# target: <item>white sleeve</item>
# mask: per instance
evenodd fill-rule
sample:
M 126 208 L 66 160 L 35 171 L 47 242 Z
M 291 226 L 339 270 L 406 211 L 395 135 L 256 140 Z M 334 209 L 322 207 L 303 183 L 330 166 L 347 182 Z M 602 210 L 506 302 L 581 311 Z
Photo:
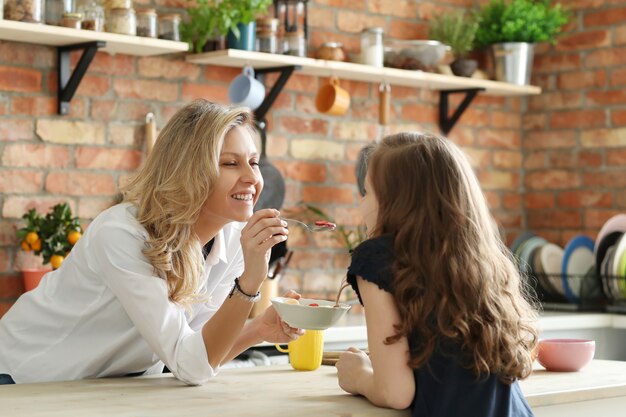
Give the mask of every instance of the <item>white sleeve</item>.
M 188 325 L 184 309 L 169 300 L 166 281 L 154 275 L 152 266 L 142 252 L 145 242 L 144 238 L 138 230 L 120 223 L 108 223 L 103 225 L 95 233 L 90 243 L 91 248 L 90 252 L 95 258 L 95 267 L 105 283 L 116 296 L 140 334 L 177 378 L 188 384 L 195 385 L 203 384 L 217 372 L 209 364 L 201 332 L 194 332 Z

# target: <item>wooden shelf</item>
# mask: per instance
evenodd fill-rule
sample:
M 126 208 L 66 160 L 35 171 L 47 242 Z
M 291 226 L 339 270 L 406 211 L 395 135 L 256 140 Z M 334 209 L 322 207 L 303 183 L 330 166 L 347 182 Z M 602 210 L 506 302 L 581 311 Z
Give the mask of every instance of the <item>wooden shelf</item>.
M 12 41 L 60 47 L 95 41 L 105 41 L 107 45 L 99 50 L 113 54 L 124 54 L 142 56 L 155 55 L 188 51 L 188 43 L 165 40 L 86 30 L 80 30 L 62 27 L 5 20 L 0 20 L 0 39 Z
M 242 67 L 246 64 L 258 69 L 283 66 L 299 66 L 299 72 L 303 74 L 327 77 L 333 75 L 341 79 L 379 83 L 385 81 L 392 85 L 425 88 L 435 90 L 453 90 L 479 88 L 484 89 L 484 94 L 492 95 L 507 96 L 536 95 L 541 93 L 541 88 L 534 86 L 523 86 L 495 81 L 469 78 L 407 70 L 388 68 L 380 68 L 354 63 L 320 60 L 316 59 L 231 49 L 198 54 L 187 55 L 186 60 L 191 63 L 235 67 Z

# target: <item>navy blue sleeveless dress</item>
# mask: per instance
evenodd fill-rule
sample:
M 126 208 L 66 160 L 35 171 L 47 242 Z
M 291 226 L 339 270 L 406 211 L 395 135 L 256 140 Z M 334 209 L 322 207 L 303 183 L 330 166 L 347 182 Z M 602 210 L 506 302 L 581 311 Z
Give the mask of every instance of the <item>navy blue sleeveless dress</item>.
M 416 388 L 415 397 L 412 404 L 412 417 L 459 417 L 463 416 L 490 417 L 530 417 L 535 416 L 525 399 L 517 381 L 509 385 L 501 382 L 494 373 L 478 379 L 467 369 L 461 366 L 463 355 L 460 348 L 453 343 L 444 341 L 440 343 L 426 365 L 413 371 Z M 366 240 L 353 251 L 351 264 L 348 269 L 348 281 L 360 297 L 356 277 L 360 275 L 363 279 L 375 284 L 383 290 L 392 293 L 393 283 L 391 268 L 394 259 L 393 240 L 389 235 Z M 415 337 L 409 337 L 409 346 L 412 350 L 417 344 Z

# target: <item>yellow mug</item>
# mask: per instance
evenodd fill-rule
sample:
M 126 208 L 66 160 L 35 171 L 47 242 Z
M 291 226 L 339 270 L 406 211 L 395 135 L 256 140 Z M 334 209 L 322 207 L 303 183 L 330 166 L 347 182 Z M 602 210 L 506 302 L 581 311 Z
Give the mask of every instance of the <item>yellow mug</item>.
M 280 345 L 276 344 L 276 348 L 281 352 L 288 353 L 291 365 L 295 370 L 308 371 L 316 370 L 321 365 L 323 353 L 323 330 L 306 330 L 304 335 L 300 336 L 299 338 L 288 343 L 287 349 L 282 348 Z

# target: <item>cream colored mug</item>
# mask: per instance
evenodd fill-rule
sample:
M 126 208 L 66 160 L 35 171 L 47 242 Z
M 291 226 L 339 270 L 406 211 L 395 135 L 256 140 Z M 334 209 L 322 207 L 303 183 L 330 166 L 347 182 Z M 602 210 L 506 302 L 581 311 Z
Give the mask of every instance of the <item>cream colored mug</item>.
M 288 353 L 291 365 L 294 369 L 302 371 L 312 371 L 318 369 L 322 361 L 324 343 L 322 330 L 306 330 L 304 335 L 300 336 L 299 338 L 288 343 L 287 349 L 282 348 L 279 344 L 275 345 L 278 350 L 284 353 Z

